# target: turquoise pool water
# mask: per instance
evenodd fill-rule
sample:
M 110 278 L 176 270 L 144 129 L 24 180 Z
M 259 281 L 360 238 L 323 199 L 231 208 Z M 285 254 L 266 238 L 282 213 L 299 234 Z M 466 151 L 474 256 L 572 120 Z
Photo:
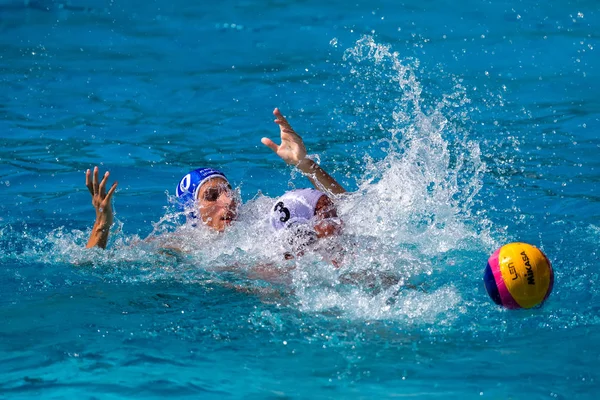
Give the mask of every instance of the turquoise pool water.
M 217 4 L 176 1 L 1 1 L 0 6 L 0 196 L 0 319 L 0 398 L 432 398 L 595 399 L 599 389 L 600 297 L 598 278 L 600 231 L 600 99 L 599 14 L 596 2 L 410 2 L 225 1 Z M 310 153 L 353 193 L 339 203 L 346 234 L 337 243 L 349 251 L 339 271 L 315 254 L 301 258 L 294 271 L 266 279 L 255 266 L 275 262 L 285 267 L 263 217 L 273 198 L 290 188 L 309 185 L 259 142 L 262 136 L 278 137 L 271 112 L 278 106 L 304 138 Z M 502 244 L 519 240 L 540 246 L 554 263 L 555 291 L 541 309 L 509 311 L 494 306 L 481 280 L 488 256 Z M 181 176 L 190 169 L 207 165 L 223 169 L 244 200 L 239 220 L 224 236 L 180 227 L 170 199 Z M 84 249 L 94 216 L 83 172 L 96 164 L 120 184 L 115 196 L 116 222 L 107 251 Z M 184 231 L 186 254 L 178 257 L 163 253 L 147 237 L 169 238 L 174 230 Z M 401 282 L 390 286 L 383 277 L 391 274 Z M 347 279 L 357 272 L 363 279 Z

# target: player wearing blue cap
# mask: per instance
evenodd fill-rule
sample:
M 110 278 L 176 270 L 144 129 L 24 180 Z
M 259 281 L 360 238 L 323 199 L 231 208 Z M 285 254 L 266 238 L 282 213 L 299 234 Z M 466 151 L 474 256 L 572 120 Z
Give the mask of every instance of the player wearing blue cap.
M 182 207 L 189 211 L 188 216 L 192 218 L 199 218 L 208 227 L 218 232 L 224 231 L 237 216 L 237 199 L 225 175 L 221 171 L 210 168 L 200 168 L 190 172 L 181 179 L 176 189 L 176 194 Z M 98 174 L 98 167 L 94 167 L 93 175 L 89 168 L 86 173 L 86 185 L 92 196 L 92 203 L 96 211 L 96 220 L 86 247 L 90 248 L 97 246 L 105 249 L 108 239 L 110 226 L 113 222 L 113 213 L 111 203 L 112 196 L 117 186 L 116 181 L 107 193 L 106 185 L 110 172 L 105 173 L 103 179 L 99 183 Z
M 210 168 L 201 168 L 192 171 L 184 176 L 180 181 L 176 189 L 176 194 L 182 206 L 187 210 L 191 210 L 188 215 L 191 218 L 200 218 L 205 225 L 219 232 L 224 231 L 231 223 L 237 215 L 237 209 L 238 203 L 236 199 L 235 193 L 224 174 L 218 170 Z

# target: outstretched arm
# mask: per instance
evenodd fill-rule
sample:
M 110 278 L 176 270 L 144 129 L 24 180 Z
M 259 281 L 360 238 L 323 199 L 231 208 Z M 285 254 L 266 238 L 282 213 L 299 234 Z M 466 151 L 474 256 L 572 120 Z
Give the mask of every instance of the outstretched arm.
M 88 169 L 86 172 L 86 185 L 92 196 L 92 204 L 96 211 L 96 220 L 86 247 L 91 248 L 97 246 L 104 249 L 107 244 L 110 228 L 113 222 L 113 212 L 111 204 L 111 198 L 116 189 L 118 182 L 114 182 L 107 194 L 106 192 L 106 186 L 109 175 L 108 170 L 100 183 L 98 179 L 98 167 L 95 166 L 93 173 Z
M 281 113 L 277 107 L 272 113 L 276 116 L 275 123 L 279 124 L 280 130 L 281 143 L 279 146 L 269 138 L 262 138 L 261 142 L 272 150 L 289 165 L 295 166 L 310 180 L 314 187 L 329 195 L 341 194 L 346 192 L 342 186 L 316 163 L 312 160 L 306 158 L 307 152 L 302 139 L 293 129 L 289 123 Z

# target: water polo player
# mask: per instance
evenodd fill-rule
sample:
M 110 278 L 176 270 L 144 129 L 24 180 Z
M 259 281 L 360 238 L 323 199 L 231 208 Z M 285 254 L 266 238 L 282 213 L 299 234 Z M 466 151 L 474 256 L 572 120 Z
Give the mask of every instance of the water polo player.
M 304 251 L 315 246 L 320 239 L 340 234 L 342 227 L 342 223 L 337 214 L 337 210 L 331 199 L 323 192 L 313 189 L 298 189 L 287 192 L 276 200 L 269 217 L 271 226 L 282 236 L 286 250 L 286 258 L 291 258 L 295 255 L 302 255 Z
M 236 218 L 238 203 L 236 195 L 224 174 L 218 170 L 210 168 L 201 168 L 192 171 L 184 176 L 180 181 L 176 189 L 176 195 L 180 202 L 186 209 L 191 210 L 188 215 L 192 218 L 200 217 L 201 221 L 207 226 L 219 232 L 223 232 L 232 222 Z
M 218 232 L 223 232 L 237 216 L 238 199 L 236 195 L 223 172 L 210 168 L 199 168 L 188 173 L 181 179 L 176 189 L 176 196 L 191 218 L 199 218 L 208 227 Z M 113 222 L 113 213 L 111 203 L 112 196 L 117 186 L 116 181 L 107 193 L 105 189 L 109 175 L 107 171 L 100 183 L 98 177 L 98 167 L 94 167 L 93 175 L 89 169 L 86 173 L 86 185 L 92 196 L 92 203 L 96 211 L 96 220 L 90 238 L 86 247 L 91 248 L 97 246 L 105 249 L 108 239 L 110 227 Z

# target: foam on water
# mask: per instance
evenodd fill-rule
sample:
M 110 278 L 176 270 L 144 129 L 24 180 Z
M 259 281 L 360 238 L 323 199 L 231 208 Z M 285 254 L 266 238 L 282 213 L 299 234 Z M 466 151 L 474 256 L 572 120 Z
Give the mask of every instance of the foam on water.
M 424 98 L 417 60 L 404 59 L 388 46 L 376 43 L 372 37 L 364 37 L 344 53 L 341 79 L 357 90 L 333 115 L 345 114 L 346 122 L 358 128 L 374 121 L 369 131 L 373 147 L 357 146 L 354 156 L 365 168 L 356 178 L 358 190 L 337 199 L 340 217 L 344 223 L 344 235 L 323 241 L 312 251 L 294 260 L 285 261 L 282 255 L 286 247 L 271 233 L 267 213 L 275 200 L 260 193 L 240 207 L 239 219 L 222 235 L 182 221 L 182 213 L 170 205 L 148 238 L 124 234 L 120 221 L 114 226 L 108 250 L 84 249 L 89 233 L 62 228 L 46 233 L 27 227 L 5 226 L 0 232 L 4 259 L 45 264 L 47 276 L 64 265 L 76 266 L 78 273 L 98 276 L 106 280 L 135 283 L 165 280 L 187 284 L 222 285 L 244 291 L 268 293 L 284 290 L 287 304 L 303 313 L 323 313 L 354 320 L 392 320 L 437 331 L 460 328 L 467 331 L 477 324 L 477 315 L 486 315 L 496 308 L 482 291 L 481 275 L 487 256 L 500 244 L 491 229 L 479 196 L 486 166 L 479 143 L 469 137 L 469 100 L 459 83 L 452 84 L 453 91 L 438 98 Z M 542 323 L 544 315 L 528 314 L 532 324 Z M 349 129 L 356 141 L 363 140 L 365 134 Z M 556 321 L 552 326 L 562 323 L 562 313 L 555 311 Z M 507 325 L 498 325 L 494 329 L 506 331 Z M 596 232 L 595 227 L 589 227 L 591 237 Z
M 4 369 L 0 392 L 9 397 L 76 397 L 93 392 L 95 397 L 240 397 L 292 396 L 387 397 L 596 398 L 600 292 L 596 288 L 600 263 L 597 184 L 598 70 L 597 4 L 457 3 L 368 3 L 339 8 L 339 4 L 316 2 L 265 4 L 253 1 L 215 7 L 202 3 L 68 1 L 0 1 L 4 89 L 0 94 L 0 124 L 6 133 L 0 176 L 5 198 L 0 208 L 0 255 L 3 296 L 2 352 Z M 327 241 L 297 260 L 283 261 L 285 243 L 270 235 L 265 213 L 287 184 L 286 167 L 259 145 L 257 137 L 275 135 L 269 113 L 273 106 L 281 107 L 325 166 L 353 193 L 336 200 L 346 227 L 344 235 Z M 482 285 L 482 271 L 489 254 L 502 244 L 517 240 L 539 245 L 553 262 L 557 285 L 542 309 L 508 311 L 493 304 Z M 222 167 L 245 195 L 239 220 L 223 235 L 181 223 L 180 211 L 160 209 L 169 201 L 160 191 L 173 188 L 183 170 L 206 164 Z M 85 249 L 93 214 L 80 172 L 99 162 L 121 183 L 115 198 L 116 221 L 107 250 Z M 375 32 L 379 38 L 365 37 L 356 42 L 356 32 Z M 287 185 L 307 185 L 300 175 Z M 83 3 L 84 13 L 67 11 Z
M 359 179 L 359 190 L 340 201 L 341 216 L 345 224 L 344 248 L 351 249 L 345 257 L 346 263 L 330 283 L 342 280 L 344 288 L 308 290 L 310 279 L 304 278 L 296 293 L 305 310 L 339 309 L 355 318 L 366 319 L 397 319 L 416 320 L 428 324 L 460 314 L 460 305 L 465 301 L 446 273 L 453 268 L 452 253 L 462 250 L 479 253 L 494 245 L 488 234 L 487 223 L 482 214 L 472 215 L 474 200 L 482 185 L 485 166 L 481 159 L 478 144 L 468 139 L 467 131 L 455 120 L 462 114 L 454 112 L 444 113 L 449 108 L 459 108 L 469 102 L 459 84 L 453 94 L 427 102 L 421 97 L 422 87 L 417 75 L 417 61 L 403 59 L 388 46 L 376 43 L 372 37 L 363 37 L 345 53 L 344 59 L 349 75 L 343 79 L 352 80 L 360 95 L 354 93 L 350 102 L 359 120 L 365 117 L 377 120 L 384 135 L 380 141 L 385 155 L 377 161 L 368 154 L 364 155 L 366 167 L 364 175 Z M 348 273 L 356 277 L 353 288 L 348 290 Z M 375 119 L 369 110 L 386 111 Z M 366 90 L 367 83 L 371 93 Z
M 350 319 L 365 320 L 401 320 L 408 324 L 450 326 L 463 314 L 474 289 L 459 280 L 467 274 L 479 274 L 483 264 L 473 263 L 473 259 L 483 260 L 497 244 L 490 236 L 487 219 L 482 211 L 474 211 L 486 168 L 478 143 L 468 136 L 468 117 L 463 108 L 469 101 L 459 83 L 454 84 L 452 92 L 437 99 L 423 99 L 417 60 L 404 59 L 387 46 L 376 43 L 372 37 L 364 37 L 345 52 L 340 68 L 347 73 L 339 79 L 353 84 L 357 91 L 343 108 L 350 104 L 354 126 L 373 122 L 380 135 L 372 140 L 380 149 L 372 153 L 356 154 L 365 164 L 364 172 L 357 178 L 358 190 L 338 199 L 340 217 L 344 223 L 344 235 L 321 242 L 314 251 L 294 260 L 285 261 L 282 256 L 284 249 L 271 232 L 267 214 L 274 200 L 261 194 L 241 206 L 238 220 L 222 235 L 188 222 L 181 225 L 181 213 L 170 208 L 154 226 L 154 232 L 146 239 L 125 235 L 117 222 L 107 251 L 83 249 L 89 232 L 61 229 L 33 238 L 26 228 L 23 233 L 2 231 L 3 246 L 13 239 L 27 244 L 7 252 L 4 256 L 49 264 L 72 264 L 111 279 L 133 282 L 167 279 L 189 283 L 235 284 L 238 288 L 283 287 L 290 297 L 291 305 L 306 313 L 332 312 Z

